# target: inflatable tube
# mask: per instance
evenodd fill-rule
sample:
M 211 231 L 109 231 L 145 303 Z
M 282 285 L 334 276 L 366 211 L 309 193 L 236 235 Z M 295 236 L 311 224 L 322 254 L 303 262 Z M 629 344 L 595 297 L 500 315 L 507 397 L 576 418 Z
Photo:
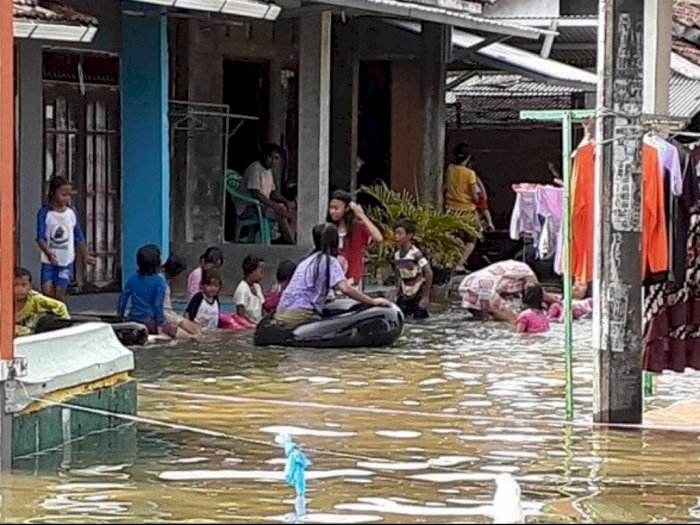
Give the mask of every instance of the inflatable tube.
M 405 316 L 396 305 L 389 308 L 379 307 L 367 307 L 349 299 L 340 299 L 327 304 L 321 320 L 311 322 L 292 329 L 286 328 L 275 320 L 273 316 L 266 317 L 259 323 L 254 336 L 254 345 L 259 346 L 278 346 L 328 348 L 378 347 L 389 347 L 401 336 Z
M 145 346 L 148 342 L 149 335 L 147 327 L 139 323 L 131 322 L 122 322 L 119 318 L 111 317 L 74 316 L 70 319 L 62 319 L 51 316 L 46 316 L 39 320 L 35 329 L 35 333 L 43 333 L 57 330 L 92 322 L 100 322 L 109 324 L 112 328 L 119 341 L 125 346 Z

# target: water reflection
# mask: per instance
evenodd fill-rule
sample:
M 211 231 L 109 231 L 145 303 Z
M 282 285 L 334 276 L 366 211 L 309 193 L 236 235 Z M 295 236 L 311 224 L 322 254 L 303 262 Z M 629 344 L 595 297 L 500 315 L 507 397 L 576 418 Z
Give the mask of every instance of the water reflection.
M 695 521 L 700 518 L 700 445 L 694 433 L 605 431 L 550 423 L 564 418 L 564 362 L 561 326 L 545 336 L 522 337 L 497 324 L 469 322 L 457 311 L 436 316 L 426 323 L 409 328 L 396 348 L 377 351 L 255 349 L 246 336 L 214 337 L 192 344 L 174 344 L 138 351 L 136 372 L 141 382 L 140 413 L 145 416 L 218 431 L 253 442 L 203 436 L 180 430 L 135 426 L 93 436 L 59 452 L 23 459 L 21 472 L 0 478 L 1 522 L 53 523 L 60 522 L 165 522 L 172 523 L 293 521 L 293 491 L 282 484 L 283 456 L 280 449 L 267 445 L 279 431 L 295 436 L 311 458 L 306 523 L 438 522 L 491 522 L 494 479 L 502 472 L 512 473 L 522 486 L 524 511 L 529 523 Z M 590 418 L 592 359 L 589 324 L 576 325 L 575 380 L 577 418 Z M 658 396 L 647 403 L 653 408 L 696 395 L 697 374 L 663 376 L 657 383 Z M 227 401 L 224 396 L 316 403 L 311 406 Z M 396 413 L 374 413 L 343 410 L 340 406 L 391 409 Z M 211 394 L 221 398 L 190 398 L 172 395 L 171 391 Z

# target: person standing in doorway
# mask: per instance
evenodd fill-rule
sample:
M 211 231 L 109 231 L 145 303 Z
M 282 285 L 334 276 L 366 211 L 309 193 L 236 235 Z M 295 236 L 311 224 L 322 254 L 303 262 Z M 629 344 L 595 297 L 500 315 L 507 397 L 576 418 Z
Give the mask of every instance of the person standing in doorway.
M 244 172 L 243 183 L 246 190 L 265 207 L 267 217 L 277 222 L 285 242 L 292 244 L 296 243 L 296 206 L 294 202 L 286 199 L 276 188 L 274 179 L 273 168 L 284 159 L 282 150 L 278 145 L 268 144 L 263 147 L 259 160 L 253 161 Z M 239 219 L 257 215 L 256 207 L 248 205 L 244 202 L 237 202 L 237 211 Z
M 467 144 L 459 144 L 454 151 L 454 160 L 447 166 L 445 185 L 445 206 L 447 210 L 461 213 L 469 216 L 473 219 L 472 223 L 480 229 L 480 223 L 479 212 L 477 208 L 477 203 L 481 202 L 481 189 L 475 171 L 467 166 L 471 160 Z M 462 259 L 455 270 L 464 272 L 464 267 L 475 248 L 477 239 L 469 236 L 464 239 L 465 243 L 465 249 Z
M 37 242 L 41 250 L 41 287 L 44 295 L 63 301 L 68 287 L 73 276 L 76 256 L 75 251 L 76 243 L 82 254 L 85 264 L 91 265 L 95 263 L 95 259 L 89 252 L 79 223 L 77 210 L 71 206 L 72 187 L 70 182 L 62 177 L 53 177 L 50 182 L 48 194 L 48 202 L 39 209 L 37 220 Z

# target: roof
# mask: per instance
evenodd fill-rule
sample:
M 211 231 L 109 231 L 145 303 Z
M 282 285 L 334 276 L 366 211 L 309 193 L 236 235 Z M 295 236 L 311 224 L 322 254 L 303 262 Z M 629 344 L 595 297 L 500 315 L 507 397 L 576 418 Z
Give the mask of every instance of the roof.
M 19 18 L 40 21 L 58 23 L 67 23 L 76 25 L 97 26 L 98 22 L 96 18 L 92 16 L 84 14 L 64 4 L 51 0 L 13 0 L 13 12 L 14 18 Z
M 462 9 L 437 6 L 433 0 L 429 6 L 427 0 L 308 0 L 314 3 L 328 5 L 409 19 L 432 22 L 452 26 L 458 28 L 464 28 L 491 33 L 534 39 L 546 34 L 553 34 L 547 29 L 523 26 L 516 23 L 475 15 L 469 7 L 470 2 L 466 2 Z
M 200 0 L 196 1 L 188 0 L 134 0 L 138 2 L 157 5 L 163 7 L 197 10 L 212 13 L 217 13 L 273 21 L 277 19 L 282 9 L 281 7 L 269 0 Z
M 69 6 L 53 0 L 13 0 L 13 15 L 14 37 L 19 38 L 29 38 L 49 40 L 77 42 L 91 42 L 97 32 L 98 22 L 95 17 L 84 14 Z
M 574 95 L 583 93 L 582 89 L 548 84 L 517 75 L 506 73 L 481 73 L 473 75 L 447 92 L 447 127 L 457 128 L 472 124 L 512 123 L 520 120 L 519 111 L 525 108 L 532 110 L 563 109 L 571 109 Z M 674 72 L 670 84 L 669 116 L 688 119 L 700 113 L 700 82 L 687 78 L 680 74 Z M 448 84 L 456 82 L 458 75 L 451 74 L 448 80 Z
M 555 60 L 544 58 L 534 53 L 503 43 L 496 43 L 480 48 L 470 53 L 470 59 L 485 66 L 493 67 L 520 74 L 533 78 L 545 83 L 551 83 L 595 90 L 597 79 L 596 75 L 578 68 Z M 484 42 L 485 38 L 463 30 L 454 29 L 452 35 L 452 46 L 467 51 L 475 46 Z M 417 33 L 421 32 L 421 26 L 414 22 L 408 22 L 393 20 L 386 20 L 386 22 L 401 28 Z

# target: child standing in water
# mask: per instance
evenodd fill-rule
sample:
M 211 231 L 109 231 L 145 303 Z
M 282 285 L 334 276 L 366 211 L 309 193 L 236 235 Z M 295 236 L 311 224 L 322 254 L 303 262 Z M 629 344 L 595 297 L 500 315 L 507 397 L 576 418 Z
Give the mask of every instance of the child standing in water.
M 233 297 L 237 315 L 242 318 L 256 324 L 262 319 L 263 309 L 263 305 L 265 298 L 260 284 L 264 277 L 264 262 L 262 258 L 250 255 L 243 260 L 242 267 L 244 278 L 236 289 Z
M 364 254 L 367 247 L 373 242 L 381 243 L 384 239 L 381 232 L 366 215 L 362 207 L 354 201 L 349 193 L 340 190 L 333 193 L 329 205 L 329 213 L 330 221 L 337 227 L 339 238 L 338 258 L 347 262 L 346 275 L 351 285 L 361 289 L 364 266 Z
M 75 245 L 78 245 L 86 264 L 94 264 L 95 260 L 88 251 L 84 236 L 79 224 L 77 210 L 70 205 L 72 189 L 70 182 L 61 177 L 53 177 L 50 182 L 48 194 L 48 202 L 39 209 L 37 220 L 37 242 L 41 250 L 41 284 L 44 295 L 58 299 L 63 300 L 73 275 L 75 263 Z
M 188 293 L 188 300 L 191 300 L 201 289 L 202 276 L 204 271 L 215 269 L 220 270 L 223 265 L 224 260 L 222 251 L 217 247 L 209 247 L 200 257 L 200 265 L 192 271 L 188 277 L 187 285 Z
M 127 306 L 131 300 L 131 309 L 127 320 L 141 323 L 148 327 L 149 333 L 154 335 L 158 334 L 165 324 L 165 317 L 164 304 L 167 285 L 165 278 L 161 272 L 161 251 L 156 245 L 145 245 L 137 251 L 137 260 L 138 272 L 128 280 L 119 299 L 118 308 L 118 317 L 124 317 Z
M 404 314 L 419 319 L 428 318 L 428 307 L 433 278 L 432 270 L 428 261 L 420 250 L 413 242 L 416 229 L 416 224 L 408 219 L 397 223 L 394 230 L 396 243 L 398 249 L 394 255 L 394 266 L 399 279 L 398 283 L 397 304 Z
M 220 275 L 218 270 L 213 269 L 205 271 L 202 277 L 201 291 L 193 297 L 188 306 L 185 313 L 185 317 L 195 323 L 204 331 L 212 331 L 218 329 L 219 325 L 220 308 L 219 295 L 222 283 Z
M 534 283 L 530 283 L 525 286 L 522 300 L 523 304 L 527 309 L 518 315 L 515 321 L 516 331 L 520 333 L 543 333 L 550 330 L 547 314 L 543 308 L 544 302 L 544 292 L 540 284 Z

